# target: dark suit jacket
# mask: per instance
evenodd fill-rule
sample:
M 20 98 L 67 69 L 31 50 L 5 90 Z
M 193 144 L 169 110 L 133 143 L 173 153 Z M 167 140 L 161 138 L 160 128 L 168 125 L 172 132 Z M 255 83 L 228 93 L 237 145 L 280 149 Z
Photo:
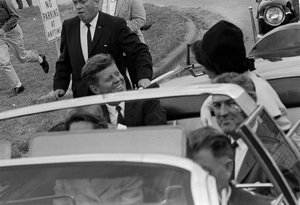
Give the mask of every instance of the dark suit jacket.
M 259 164 L 256 159 L 254 155 L 248 150 L 246 154 L 240 169 L 237 177 L 236 180 L 239 183 L 254 183 L 258 182 L 265 183 L 269 183 L 270 181 L 267 176 L 267 175 L 263 169 Z M 280 165 L 279 166 L 279 167 L 291 188 L 294 193 L 299 192 L 299 184 L 297 178 L 290 170 L 291 169 L 284 166 Z M 254 191 L 263 195 L 272 195 L 272 189 L 268 188 L 258 188 Z M 260 136 L 260 137 L 263 142 L 267 140 L 270 142 L 271 140 L 267 137 Z M 276 150 L 279 151 L 283 151 L 281 150 Z
M 125 102 L 125 106 L 124 117 L 126 125 L 126 126 L 131 127 L 137 126 L 156 125 L 162 125 L 167 123 L 166 115 L 166 111 L 161 107 L 160 102 L 159 100 L 141 100 L 143 101 L 129 102 Z M 106 106 L 104 104 L 102 107 L 104 115 L 108 122 L 110 122 L 109 114 Z
M 134 60 L 136 66 L 128 73 L 134 73 L 137 75 L 132 80 L 133 84 L 136 84 L 138 80 L 145 78 L 152 79 L 152 59 L 147 45 L 141 43 L 137 35 L 128 28 L 124 19 L 99 12 L 98 20 L 93 40 L 93 44 L 90 56 L 101 53 L 110 53 L 113 57 L 119 70 L 123 76 L 126 76 L 125 71 L 123 52 L 125 52 L 127 56 Z M 56 64 L 56 69 L 53 86 L 54 90 L 59 89 L 67 90 L 70 80 L 70 75 L 72 75 L 73 84 L 72 86 L 73 96 L 76 97 L 86 96 L 91 94 L 87 85 L 81 80 L 81 70 L 85 63 L 81 48 L 80 37 L 80 21 L 79 16 L 63 21 L 61 37 L 61 43 L 60 50 L 61 54 Z
M 233 186 L 231 186 L 232 191 L 228 203 L 228 205 L 270 205 L 270 199 L 266 198 L 262 196 L 257 195 L 253 195 L 253 194 L 241 189 L 239 189 Z
M 256 160 L 253 154 L 252 154 L 249 149 L 246 154 L 238 174 L 236 180 L 239 183 L 253 183 L 258 182 L 265 183 L 269 183 L 270 181 L 262 168 Z M 270 189 L 266 188 L 261 188 L 263 189 L 258 189 L 254 191 L 256 192 L 265 195 L 269 195 L 270 191 Z

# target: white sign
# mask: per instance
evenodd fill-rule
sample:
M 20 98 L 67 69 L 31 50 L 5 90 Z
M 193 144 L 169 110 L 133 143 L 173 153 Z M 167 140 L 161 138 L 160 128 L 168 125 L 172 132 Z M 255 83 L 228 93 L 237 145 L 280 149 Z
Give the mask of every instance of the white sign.
M 60 15 L 57 4 L 56 0 L 39 0 L 39 6 L 41 14 L 42 19 L 44 26 L 46 37 L 48 42 L 50 42 L 58 38 L 60 38 L 61 34 L 62 26 Z

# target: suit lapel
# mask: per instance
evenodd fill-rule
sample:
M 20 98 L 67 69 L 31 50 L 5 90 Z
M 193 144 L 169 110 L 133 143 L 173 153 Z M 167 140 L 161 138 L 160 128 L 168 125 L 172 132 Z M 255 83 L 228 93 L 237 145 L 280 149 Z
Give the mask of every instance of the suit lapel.
M 91 52 L 92 54 L 93 50 L 97 44 L 100 38 L 101 38 L 102 32 L 101 33 L 102 28 L 104 25 L 105 19 L 103 19 L 104 17 L 102 14 L 104 13 L 100 12 L 99 13 L 97 24 L 95 30 L 94 36 L 92 44 Z
M 132 102 L 132 103 L 125 102 L 125 106 L 124 117 L 126 125 L 126 126 L 130 126 L 133 121 L 134 123 L 135 117 L 134 119 L 134 114 L 135 110 L 134 109 L 134 104 L 136 104 Z
M 256 161 L 256 160 L 250 151 L 248 150 L 246 154 L 240 169 L 237 177 L 236 181 L 239 182 L 239 183 L 243 181 L 246 176 L 250 171 L 253 166 L 255 165 Z
M 80 30 L 80 22 L 79 17 L 76 22 L 73 25 L 71 31 L 72 29 L 72 35 L 70 35 L 72 39 L 72 45 L 73 45 L 77 48 L 75 49 L 73 50 L 80 50 L 80 53 L 78 53 L 78 60 L 81 62 L 85 62 L 83 54 L 81 45 Z

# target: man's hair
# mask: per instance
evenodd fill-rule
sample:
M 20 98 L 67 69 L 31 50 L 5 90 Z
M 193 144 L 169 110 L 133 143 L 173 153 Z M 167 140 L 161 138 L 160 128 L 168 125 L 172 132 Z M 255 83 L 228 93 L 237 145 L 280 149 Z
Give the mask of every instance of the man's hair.
M 200 128 L 195 130 L 188 136 L 188 140 L 187 155 L 189 158 L 193 159 L 195 154 L 204 149 L 210 149 L 214 157 L 218 158 L 223 156 L 227 156 L 231 159 L 234 160 L 234 154 L 233 150 L 231 146 L 230 139 L 224 133 L 220 131 L 215 128 L 207 126 L 207 127 Z
M 79 107 L 68 110 L 65 122 L 65 126 L 66 130 L 69 130 L 71 124 L 75 122 L 85 121 L 86 122 L 90 122 L 95 125 L 94 126 L 93 128 L 96 129 L 103 128 L 107 128 L 108 126 L 108 124 L 105 118 L 104 119 L 103 111 L 100 105 L 89 105 L 91 106 L 87 106 Z
M 89 85 L 94 85 L 97 83 L 98 79 L 96 76 L 96 74 L 107 68 L 109 66 L 115 63 L 111 55 L 109 54 L 98 54 L 89 58 L 86 63 L 82 69 L 81 73 L 81 77 L 85 83 L 86 82 Z
M 65 121 L 65 126 L 66 130 L 69 130 L 72 123 L 79 122 L 89 122 L 93 124 L 93 129 L 109 128 L 108 127 L 107 121 L 103 118 L 100 118 L 95 116 L 88 113 L 77 113 L 73 115 Z
M 231 72 L 227 73 L 224 73 L 220 75 L 219 75 L 212 80 L 213 83 L 231 83 L 236 84 L 240 86 L 256 101 L 257 99 L 255 87 L 253 82 L 246 74 L 242 74 Z

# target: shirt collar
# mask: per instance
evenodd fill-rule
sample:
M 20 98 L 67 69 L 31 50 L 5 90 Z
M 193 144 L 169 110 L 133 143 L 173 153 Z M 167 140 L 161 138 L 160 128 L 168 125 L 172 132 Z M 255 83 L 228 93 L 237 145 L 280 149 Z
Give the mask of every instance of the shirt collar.
M 96 28 L 97 22 L 98 22 L 99 14 L 98 12 L 97 14 L 94 18 L 90 23 L 90 24 L 92 28 Z M 80 22 L 81 27 L 85 27 L 85 23 L 81 21 Z
M 106 104 L 108 111 L 111 112 L 111 111 L 114 112 L 118 112 L 116 110 L 116 106 L 111 106 L 113 105 Z M 122 112 L 124 112 L 125 102 L 120 102 L 119 106 L 122 108 L 121 111 Z
M 224 188 L 219 195 L 219 201 L 221 205 L 226 204 L 228 204 L 228 202 L 232 192 L 232 190 L 230 186 L 227 187 L 229 188 Z
M 237 143 L 239 148 L 241 148 L 243 150 L 247 149 L 247 146 L 245 142 L 240 138 L 236 141 Z

